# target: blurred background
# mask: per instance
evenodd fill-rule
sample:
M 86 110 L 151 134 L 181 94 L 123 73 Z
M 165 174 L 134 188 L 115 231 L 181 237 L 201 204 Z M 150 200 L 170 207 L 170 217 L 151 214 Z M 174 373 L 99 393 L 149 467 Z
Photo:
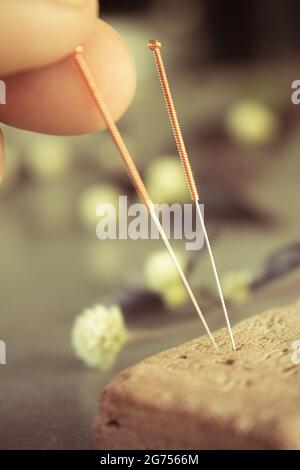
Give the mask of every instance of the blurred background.
M 173 275 L 161 241 L 97 240 L 95 208 L 102 202 L 117 203 L 119 194 L 127 194 L 133 203 L 137 199 L 108 134 L 66 138 L 33 134 L 5 127 L 7 154 L 7 175 L 0 190 L 1 310 L 0 338 L 7 343 L 7 366 L 1 368 L 1 448 L 91 449 L 90 428 L 98 410 L 97 396 L 106 383 L 120 370 L 147 356 L 202 334 L 203 330 L 177 278 Z M 148 38 L 160 38 L 178 113 L 205 208 L 205 217 L 227 301 L 232 323 L 269 307 L 287 304 L 299 298 L 300 260 L 299 212 L 300 136 L 300 108 L 291 104 L 291 83 L 299 77 L 298 45 L 300 41 L 299 19 L 300 5 L 296 0 L 235 1 L 197 0 L 182 2 L 150 0 L 101 1 L 101 16 L 123 36 L 135 60 L 138 78 L 137 92 L 131 107 L 118 124 L 155 202 L 188 202 L 188 193 L 184 183 L 152 55 L 147 48 Z M 96 304 L 119 304 L 128 329 L 146 332 L 141 341 L 127 343 L 109 371 L 90 369 L 76 358 L 71 346 L 71 331 L 74 320 L 81 311 Z M 206 250 L 184 253 L 184 241 L 174 241 L 173 245 L 181 259 L 211 328 L 215 329 L 225 324 Z

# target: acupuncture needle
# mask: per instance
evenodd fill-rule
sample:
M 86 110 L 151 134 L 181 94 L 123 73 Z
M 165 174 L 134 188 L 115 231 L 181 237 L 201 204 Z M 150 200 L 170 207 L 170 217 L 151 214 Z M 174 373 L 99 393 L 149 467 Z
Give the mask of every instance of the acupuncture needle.
M 234 338 L 221 286 L 215 262 L 210 243 L 202 214 L 200 206 L 199 197 L 192 170 L 179 123 L 172 96 L 160 49 L 161 49 L 161 42 L 152 38 L 148 43 L 149 48 L 153 51 L 154 56 L 159 77 L 169 116 L 178 151 L 184 171 L 191 198 L 195 204 L 197 213 L 201 224 L 213 271 L 219 294 L 227 326 L 233 349 L 236 350 Z
M 124 141 L 97 86 L 94 78 L 83 55 L 83 46 L 77 46 L 74 57 L 79 67 L 79 69 L 92 95 L 99 110 L 102 115 L 112 139 L 117 148 L 126 168 L 130 178 L 139 196 L 147 208 L 163 240 L 184 285 L 211 341 L 217 352 L 218 347 L 213 337 L 187 279 L 171 246 L 164 230 L 155 211 L 155 207 L 150 197 L 136 166 Z

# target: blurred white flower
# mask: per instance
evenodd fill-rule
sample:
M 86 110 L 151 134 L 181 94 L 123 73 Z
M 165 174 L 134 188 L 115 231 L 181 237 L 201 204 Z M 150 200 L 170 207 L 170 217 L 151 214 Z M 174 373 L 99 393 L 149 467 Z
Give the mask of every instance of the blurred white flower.
M 62 138 L 50 136 L 38 136 L 32 142 L 30 146 L 25 161 L 24 159 L 25 164 L 36 179 L 49 180 L 56 179 L 65 175 L 71 168 L 73 158 L 72 155 L 72 147 L 70 143 Z
M 110 204 L 114 206 L 116 211 L 116 216 L 118 213 L 119 193 L 117 188 L 115 186 L 108 184 L 94 184 L 83 191 L 80 196 L 78 203 L 78 210 L 79 218 L 82 224 L 89 230 L 96 230 L 97 223 L 99 219 L 97 218 L 96 213 L 97 208 L 102 204 Z
M 154 290 L 161 291 L 167 286 L 174 283 L 179 276 L 178 272 L 170 255 L 167 250 L 160 250 L 151 254 L 146 261 L 144 270 L 146 285 Z M 177 258 L 182 266 L 184 265 L 184 259 L 180 254 L 176 253 Z
M 181 305 L 187 301 L 187 294 L 177 270 L 172 259 L 166 250 L 160 250 L 150 255 L 145 264 L 144 270 L 145 284 L 151 289 L 161 294 L 166 304 L 172 308 Z M 183 255 L 176 253 L 176 255 L 183 270 L 186 268 L 186 259 Z
M 250 272 L 246 270 L 234 272 L 230 271 L 224 276 L 222 280 L 222 287 L 223 293 L 225 298 L 230 301 L 236 303 L 243 303 L 247 301 L 250 296 L 251 292 L 251 288 L 252 276 Z
M 97 305 L 94 307 L 83 311 L 75 320 L 73 327 L 71 336 L 72 344 L 76 356 L 82 360 L 88 366 L 105 370 L 109 369 L 113 364 L 117 355 L 128 339 L 128 335 L 121 310 L 118 306 L 106 307 L 102 305 Z
M 277 137 L 279 130 L 279 120 L 275 112 L 274 112 L 261 102 L 253 100 L 243 100 L 233 105 L 229 111 L 226 120 L 226 125 L 231 135 L 237 140 L 245 143 L 262 144 L 267 143 Z
M 188 200 L 189 196 L 185 180 L 184 172 L 179 159 L 177 156 L 166 156 L 152 161 L 147 168 L 146 177 L 146 185 L 152 198 L 154 203 L 179 203 Z
M 181 280 L 179 278 L 178 281 L 174 282 L 174 284 L 167 286 L 162 294 L 163 299 L 166 305 L 172 309 L 180 306 L 185 304 L 189 298 L 186 290 Z

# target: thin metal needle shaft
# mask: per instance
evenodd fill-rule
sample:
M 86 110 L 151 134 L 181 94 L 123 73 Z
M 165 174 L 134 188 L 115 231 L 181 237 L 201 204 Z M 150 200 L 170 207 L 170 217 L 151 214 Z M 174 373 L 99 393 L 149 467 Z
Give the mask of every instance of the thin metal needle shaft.
M 213 345 L 217 351 L 219 350 L 217 345 L 212 335 L 204 317 L 200 308 L 197 302 L 189 284 L 186 277 L 174 252 L 172 248 L 160 222 L 153 208 L 150 211 L 150 213 L 164 242 L 175 265 L 183 283 L 189 295 L 196 310 Z
M 157 40 L 150 40 L 148 44 L 149 48 L 153 51 L 158 73 L 160 80 L 172 127 L 173 132 L 185 174 L 191 198 L 195 203 L 202 227 L 212 266 L 222 306 L 233 349 L 236 350 L 235 343 L 224 298 L 221 287 L 217 270 L 203 218 L 199 204 L 199 197 L 193 174 L 180 127 L 175 108 L 163 61 L 160 50 L 162 44 Z
M 218 274 L 215 262 L 210 243 L 205 225 L 200 206 L 198 200 L 196 203 L 196 207 L 199 217 L 204 235 L 211 262 L 212 267 L 220 298 L 225 317 L 228 330 L 232 344 L 233 350 L 237 350 L 236 349 L 235 343 L 233 335 L 225 302 L 222 290 L 220 283 Z
M 182 281 L 203 324 L 204 327 L 216 351 L 218 351 L 217 345 L 208 326 L 185 275 L 175 254 L 171 246 L 163 228 L 156 214 L 154 206 L 143 182 L 124 141 L 97 87 L 96 83 L 86 62 L 82 54 L 83 50 L 82 46 L 78 46 L 75 51 L 75 59 L 86 82 L 104 119 L 110 134 L 117 148 L 126 167 L 131 180 L 138 194 L 148 209 L 155 224 L 176 267 Z

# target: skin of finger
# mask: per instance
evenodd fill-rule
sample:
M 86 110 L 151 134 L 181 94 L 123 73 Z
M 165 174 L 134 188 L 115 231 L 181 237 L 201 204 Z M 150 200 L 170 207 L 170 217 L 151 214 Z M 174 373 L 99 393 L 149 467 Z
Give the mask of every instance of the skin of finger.
M 4 140 L 2 132 L 0 128 L 0 185 L 2 182 L 4 173 L 5 159 L 5 155 Z
M 76 6 L 71 7 L 72 3 L 56 0 L 0 0 L 0 30 L 1 34 L 0 49 L 0 78 L 13 73 L 50 64 L 61 59 L 72 50 L 75 45 L 85 41 L 90 34 L 97 20 L 98 4 L 97 0 L 85 0 L 73 2 Z
M 0 120 L 9 125 L 26 130 L 59 135 L 77 135 L 99 131 L 105 127 L 104 121 L 82 76 L 73 54 L 58 63 L 39 70 L 23 73 L 10 77 L 6 81 L 7 94 L 6 105 L 0 106 Z M 117 33 L 100 19 L 92 35 L 84 45 L 83 55 L 96 81 L 98 87 L 114 119 L 117 120 L 129 106 L 135 91 L 136 79 L 134 63 L 123 41 Z

